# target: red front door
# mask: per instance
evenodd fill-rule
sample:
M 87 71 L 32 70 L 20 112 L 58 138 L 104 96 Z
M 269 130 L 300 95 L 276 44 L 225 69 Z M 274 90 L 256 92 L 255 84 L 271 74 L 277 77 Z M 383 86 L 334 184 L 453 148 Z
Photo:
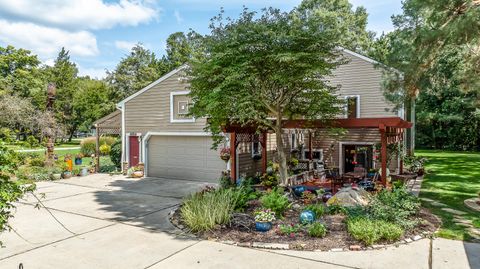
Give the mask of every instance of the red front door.
M 139 161 L 139 141 L 138 136 L 129 136 L 129 167 L 130 167 L 138 165 Z

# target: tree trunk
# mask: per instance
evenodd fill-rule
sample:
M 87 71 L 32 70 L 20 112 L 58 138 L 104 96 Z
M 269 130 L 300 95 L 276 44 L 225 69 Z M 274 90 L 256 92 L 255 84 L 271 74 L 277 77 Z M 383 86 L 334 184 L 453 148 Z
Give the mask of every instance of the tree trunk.
M 277 115 L 277 119 L 276 124 L 274 129 L 276 134 L 277 154 L 279 165 L 279 169 L 280 181 L 281 185 L 286 186 L 288 182 L 287 181 L 288 176 L 287 163 L 286 157 L 282 135 L 283 135 L 282 121 L 282 117 L 280 113 L 278 114 Z

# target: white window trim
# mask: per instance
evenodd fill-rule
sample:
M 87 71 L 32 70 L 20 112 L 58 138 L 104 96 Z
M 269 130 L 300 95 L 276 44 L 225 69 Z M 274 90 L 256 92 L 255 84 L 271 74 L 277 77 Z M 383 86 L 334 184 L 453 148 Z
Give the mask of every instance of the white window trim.
M 348 98 L 355 97 L 356 97 L 356 106 L 357 104 L 356 111 L 357 117 L 355 118 L 361 118 L 360 111 L 361 111 L 360 106 L 361 102 L 360 101 L 360 95 L 348 95 L 343 98 L 348 102 Z M 348 103 L 345 106 L 344 110 L 345 112 L 345 118 L 348 118 Z
M 174 119 L 174 96 L 181 95 L 187 95 L 191 92 L 187 91 L 178 91 L 176 92 L 170 92 L 170 122 L 173 123 L 191 123 L 195 122 L 196 119 L 194 117 L 190 119 Z
M 338 146 L 339 152 L 339 172 L 342 176 L 344 173 L 344 153 L 343 146 L 346 145 L 358 145 L 363 146 L 361 145 L 375 146 L 375 143 L 373 142 L 347 142 L 341 141 L 343 142 L 339 142 L 339 148 Z M 372 159 L 373 164 L 373 168 L 375 168 L 375 163 Z

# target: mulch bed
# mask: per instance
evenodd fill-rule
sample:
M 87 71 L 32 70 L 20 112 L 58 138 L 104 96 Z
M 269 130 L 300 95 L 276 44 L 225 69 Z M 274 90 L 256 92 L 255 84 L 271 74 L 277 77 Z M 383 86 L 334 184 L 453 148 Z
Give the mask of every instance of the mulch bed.
M 284 219 L 273 221 L 273 228 L 267 232 L 259 232 L 255 231 L 254 223 L 247 224 L 248 228 L 234 223 L 230 225 L 219 226 L 210 231 L 196 234 L 199 238 L 208 240 L 225 241 L 231 241 L 239 243 L 250 243 L 255 242 L 288 244 L 290 249 L 305 250 L 320 250 L 324 251 L 338 248 L 347 249 L 351 246 L 355 245 L 365 248 L 365 245 L 351 237 L 347 232 L 345 222 L 346 216 L 340 214 L 332 215 L 324 215 L 318 220 L 327 226 L 327 233 L 325 237 L 321 238 L 315 238 L 311 237 L 304 231 L 298 232 L 294 236 L 281 234 L 278 228 L 279 224 L 299 224 L 298 217 L 303 207 L 298 207 L 287 210 Z M 439 218 L 432 214 L 429 210 L 422 208 L 417 217 L 422 221 L 416 228 L 405 233 L 405 234 L 399 242 L 403 242 L 403 239 L 412 237 L 416 235 L 431 234 L 437 230 L 441 223 Z M 173 215 L 171 219 L 172 223 L 181 229 L 185 230 L 185 226 L 180 217 L 179 209 Z M 252 216 L 255 208 L 253 205 L 245 211 L 244 217 Z M 376 244 L 391 244 L 396 242 L 379 242 Z M 238 215 L 242 218 L 242 213 Z

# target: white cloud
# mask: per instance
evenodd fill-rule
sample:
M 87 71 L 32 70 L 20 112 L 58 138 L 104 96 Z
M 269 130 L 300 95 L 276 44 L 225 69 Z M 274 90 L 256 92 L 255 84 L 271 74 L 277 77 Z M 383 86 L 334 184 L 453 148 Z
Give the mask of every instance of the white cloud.
M 90 76 L 90 78 L 102 79 L 106 77 L 106 69 L 104 68 L 85 68 L 81 66 L 78 66 L 79 70 L 79 75 L 82 76 Z
M 106 29 L 111 28 L 117 25 L 130 26 L 135 26 L 141 23 L 146 23 L 157 18 L 160 12 L 160 8 L 156 7 L 151 0 L 122 0 L 113 3 L 100 0 L 86 0 L 76 1 L 54 0 L 0 0 L 0 15 L 18 20 L 25 20 L 46 25 L 72 29 Z
M 118 49 L 126 51 L 130 51 L 137 43 L 138 42 L 134 42 L 118 40 L 114 42 L 115 47 Z
M 181 24 L 184 20 L 179 11 L 177 10 L 175 10 L 174 13 L 174 15 L 177 21 L 177 23 Z
M 77 31 L 71 32 L 55 28 L 36 25 L 36 24 L 25 22 L 11 22 L 0 19 L 0 41 L 4 43 L 31 50 L 42 58 L 49 58 L 53 57 L 57 54 L 61 47 L 64 47 L 70 51 L 71 55 L 80 56 L 93 56 L 98 55 L 99 51 L 97 45 L 96 37 L 91 33 L 86 31 Z

